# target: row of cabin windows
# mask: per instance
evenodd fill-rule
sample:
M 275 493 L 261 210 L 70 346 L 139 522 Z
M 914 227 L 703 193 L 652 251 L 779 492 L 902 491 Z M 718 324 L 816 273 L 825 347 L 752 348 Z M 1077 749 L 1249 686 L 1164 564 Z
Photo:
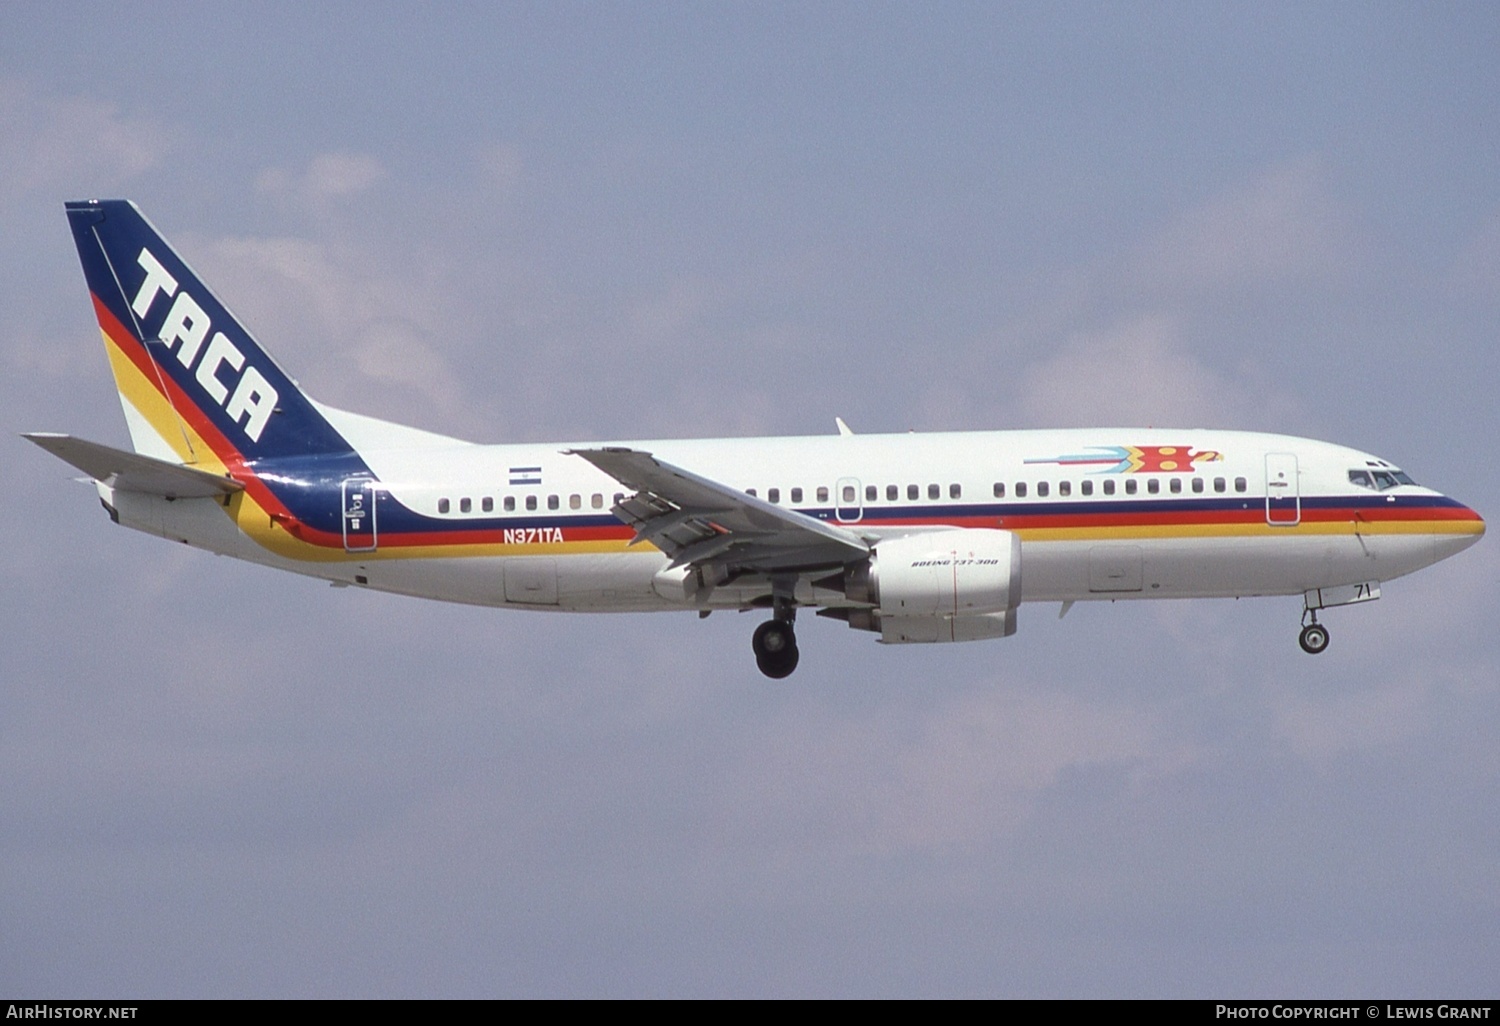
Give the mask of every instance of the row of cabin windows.
M 840 501 L 845 504 L 854 504 L 858 497 L 855 485 L 841 485 Z M 1174 477 L 1166 480 L 1168 494 L 1181 494 L 1184 490 L 1184 478 Z M 1155 495 L 1162 492 L 1162 479 L 1153 477 L 1145 481 L 1145 493 Z M 907 484 L 905 488 L 906 500 L 913 501 L 921 500 L 923 488 L 916 484 Z M 1123 495 L 1136 495 L 1139 491 L 1139 480 L 1127 477 L 1123 482 Z M 884 487 L 885 501 L 900 501 L 901 486 L 891 484 Z M 1073 482 L 1064 480 L 1057 482 L 1057 494 L 1060 498 L 1073 496 Z M 1035 495 L 1041 499 L 1051 495 L 1051 482 L 1038 480 L 1035 484 Z M 605 495 L 594 492 L 588 499 L 589 509 L 598 510 L 605 508 Z M 1190 478 L 1190 491 L 1198 495 L 1208 490 L 1205 478 Z M 879 502 L 880 486 L 866 485 L 863 498 L 867 502 Z M 1100 482 L 1102 495 L 1116 495 L 1117 480 L 1106 478 Z M 1092 496 L 1095 492 L 1093 479 L 1085 479 L 1079 483 L 1078 491 L 1081 496 Z M 943 490 L 939 484 L 931 483 L 925 488 L 927 500 L 941 499 Z M 554 511 L 562 509 L 562 496 L 553 494 L 546 496 L 546 509 Z M 1014 482 L 1013 492 L 1014 498 L 1026 498 L 1029 494 L 1028 482 Z M 474 512 L 473 501 L 469 496 L 458 499 L 458 512 L 465 514 Z M 480 512 L 491 513 L 495 508 L 495 498 L 486 495 L 479 500 Z M 804 502 L 804 488 L 789 488 L 789 502 L 794 505 Z M 570 511 L 584 508 L 584 497 L 574 492 L 567 500 Z M 526 511 L 538 511 L 540 498 L 533 494 L 522 498 Z M 1211 490 L 1223 494 L 1229 489 L 1227 478 L 1214 477 Z M 814 492 L 817 503 L 828 503 L 831 489 L 820 485 Z M 508 513 L 517 511 L 517 497 L 505 496 L 502 500 L 503 511 Z M 766 498 L 770 503 L 780 504 L 782 496 L 781 488 L 767 488 Z M 947 489 L 948 499 L 962 499 L 962 485 L 952 482 Z M 1249 487 L 1246 477 L 1235 477 L 1232 489 L 1237 493 L 1245 493 Z M 993 488 L 994 498 L 1006 498 L 1007 483 L 995 481 Z M 449 514 L 452 508 L 450 498 L 439 498 L 438 513 Z M 613 495 L 613 505 L 624 499 L 623 492 Z M 757 495 L 757 489 L 751 488 L 745 492 L 752 497 Z
M 1183 478 L 1174 477 L 1167 480 L 1167 491 L 1171 494 L 1181 494 L 1184 490 Z M 1146 494 L 1157 495 L 1162 491 L 1162 479 L 1153 477 L 1146 480 Z M 1103 495 L 1116 495 L 1118 485 L 1114 479 L 1106 478 L 1101 481 L 1101 490 Z M 1205 493 L 1207 486 L 1206 479 L 1195 477 L 1190 479 L 1190 491 L 1196 494 Z M 1123 494 L 1136 495 L 1139 491 L 1139 482 L 1133 478 L 1126 478 L 1123 483 Z M 1073 495 L 1072 481 L 1057 481 L 1057 493 L 1061 498 Z M 1079 483 L 1079 495 L 1088 496 L 1094 495 L 1094 480 L 1086 479 Z M 1211 480 L 1214 493 L 1224 493 L 1228 491 L 1228 481 L 1221 476 Z M 1039 480 L 1036 484 L 1036 497 L 1048 497 L 1050 493 L 1050 482 Z M 1015 482 L 1013 495 L 1017 498 L 1028 497 L 1028 482 Z M 1237 477 L 1232 480 L 1235 493 L 1245 493 L 1248 488 L 1247 478 Z M 993 497 L 1002 498 L 1006 497 L 1007 486 L 1005 482 L 995 482 L 993 488 Z
M 852 504 L 858 501 L 858 492 L 854 484 L 841 485 L 839 501 L 844 504 Z M 875 485 L 866 485 L 864 489 L 864 502 L 877 502 L 881 490 Z M 801 504 L 804 499 L 804 490 L 799 487 L 789 488 L 789 502 L 794 505 Z M 926 485 L 927 498 L 933 500 L 941 499 L 943 490 L 941 485 L 933 483 Z M 823 505 L 829 501 L 830 489 L 824 485 L 815 489 L 815 501 Z M 898 501 L 900 496 L 900 486 L 892 484 L 885 487 L 886 501 Z M 916 484 L 908 484 L 906 488 L 907 500 L 921 499 L 922 487 Z M 780 504 L 782 495 L 781 488 L 767 488 L 766 499 L 773 504 Z M 949 499 L 961 499 L 962 487 L 959 483 L 948 484 L 947 490 Z M 756 488 L 748 488 L 745 493 L 753 497 L 759 495 Z
M 840 502 L 851 505 L 858 499 L 854 485 L 842 485 Z M 1184 478 L 1174 477 L 1166 480 L 1166 491 L 1170 494 L 1181 494 L 1184 490 Z M 1162 478 L 1151 477 L 1145 481 L 1145 493 L 1152 495 L 1161 494 Z M 1208 483 L 1203 477 L 1189 478 L 1191 493 L 1201 494 L 1208 490 Z M 916 484 L 909 484 L 904 487 L 907 501 L 916 501 L 922 498 L 923 488 Z M 1126 478 L 1123 483 L 1123 495 L 1137 495 L 1140 489 L 1140 482 L 1134 478 Z M 901 501 L 901 485 L 885 485 L 884 492 L 886 501 Z M 935 500 L 942 498 L 943 488 L 933 482 L 925 487 L 926 499 Z M 1217 476 L 1211 480 L 1214 493 L 1226 493 L 1230 486 L 1228 479 Z M 879 501 L 880 486 L 868 485 L 864 489 L 864 500 L 869 503 Z M 1073 496 L 1073 482 L 1064 480 L 1056 483 L 1058 497 Z M 1117 481 L 1107 478 L 1101 482 L 1101 494 L 1113 496 L 1117 493 Z M 1094 480 L 1086 479 L 1079 483 L 1078 493 L 1083 496 L 1095 495 Z M 1035 482 L 1036 497 L 1050 497 L 1052 485 L 1049 481 Z M 1030 490 L 1027 481 L 1014 483 L 1014 498 L 1026 498 Z M 1249 489 L 1246 477 L 1237 477 L 1233 479 L 1233 492 L 1244 493 Z M 947 487 L 948 499 L 962 499 L 962 486 L 954 482 Z M 1004 498 L 1007 494 L 1007 483 L 994 482 L 993 497 Z M 803 501 L 803 488 L 790 488 L 790 502 L 795 505 Z M 781 489 L 769 488 L 765 495 L 772 504 L 781 502 Z M 816 502 L 827 503 L 830 489 L 819 486 L 816 490 Z M 756 497 L 757 490 L 751 487 L 746 493 Z
M 521 501 L 526 511 L 535 511 L 539 509 L 540 497 L 534 494 L 523 497 Z M 605 507 L 605 496 L 601 493 L 593 493 L 587 500 L 589 508 L 599 510 Z M 584 509 L 585 501 L 582 495 L 576 493 L 567 497 L 568 509 L 579 510 Z M 490 513 L 495 511 L 495 499 L 489 495 L 479 499 L 479 512 Z M 474 503 L 471 497 L 461 497 L 458 501 L 458 512 L 464 514 L 474 512 Z M 517 511 L 519 502 L 515 496 L 504 496 L 502 500 L 503 511 L 509 513 Z M 554 494 L 545 497 L 547 510 L 561 510 L 563 500 L 561 496 Z M 452 502 L 448 497 L 438 498 L 437 509 L 439 514 L 449 514 L 452 510 Z M 623 493 L 614 493 L 613 504 L 623 500 Z
M 1146 494 L 1151 495 L 1161 495 L 1161 477 L 1147 477 L 1146 482 Z M 1167 478 L 1167 491 L 1177 496 L 1182 494 L 1182 477 Z M 1208 482 L 1201 477 L 1190 478 L 1194 495 L 1200 495 L 1208 489 Z M 1140 481 L 1128 476 L 1125 480 L 1125 495 L 1135 495 L 1140 489 Z M 1100 484 L 1100 490 L 1106 495 L 1115 495 L 1115 478 L 1107 477 Z M 1079 482 L 1079 495 L 1094 495 L 1094 481 L 1086 479 Z M 1037 481 L 1037 498 L 1044 498 L 1052 492 L 1052 485 L 1047 481 Z M 1058 481 L 1058 496 L 1073 495 L 1073 481 Z M 1229 481 L 1222 477 L 1214 477 L 1214 492 L 1223 493 L 1229 491 Z M 1244 492 L 1250 488 L 1250 482 L 1243 477 L 1235 477 L 1235 492 Z M 1005 498 L 1005 481 L 995 481 L 995 498 Z M 1016 481 L 1016 498 L 1026 498 L 1026 481 Z

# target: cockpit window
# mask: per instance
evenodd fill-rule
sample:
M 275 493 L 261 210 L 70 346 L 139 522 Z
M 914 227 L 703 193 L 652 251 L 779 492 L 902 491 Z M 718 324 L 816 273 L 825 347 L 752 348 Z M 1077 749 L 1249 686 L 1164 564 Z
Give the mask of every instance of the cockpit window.
M 1387 490 L 1402 485 L 1415 485 L 1416 483 L 1408 474 L 1395 468 L 1370 470 L 1355 469 L 1348 472 L 1349 481 L 1358 486 L 1375 490 Z

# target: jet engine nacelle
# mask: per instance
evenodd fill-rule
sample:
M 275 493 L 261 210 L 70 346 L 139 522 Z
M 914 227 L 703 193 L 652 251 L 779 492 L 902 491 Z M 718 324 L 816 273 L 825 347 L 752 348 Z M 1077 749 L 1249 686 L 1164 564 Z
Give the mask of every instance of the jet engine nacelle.
M 1016 630 L 1015 610 L 1021 599 L 1021 548 L 1019 536 L 1007 531 L 986 529 L 958 529 L 904 536 L 880 541 L 869 559 L 848 571 L 845 584 L 847 598 L 872 605 L 871 610 L 850 610 L 850 626 L 881 632 L 884 643 L 909 643 L 966 641 L 1008 636 Z

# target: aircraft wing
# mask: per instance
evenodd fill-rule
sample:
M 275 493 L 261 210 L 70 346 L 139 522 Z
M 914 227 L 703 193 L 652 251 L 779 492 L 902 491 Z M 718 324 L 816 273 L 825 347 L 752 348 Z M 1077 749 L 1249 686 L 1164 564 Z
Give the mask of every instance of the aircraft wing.
M 132 491 L 172 498 L 218 497 L 243 490 L 243 485 L 234 480 L 205 471 L 102 445 L 64 434 L 28 433 L 24 437 L 97 480 L 121 491 Z
M 658 460 L 649 452 L 618 447 L 570 450 L 635 492 L 613 507 L 611 512 L 636 530 L 635 542 L 650 541 L 670 557 L 672 567 L 713 565 L 767 573 L 840 566 L 870 555 L 869 544 L 842 527 L 760 500 L 735 489 Z

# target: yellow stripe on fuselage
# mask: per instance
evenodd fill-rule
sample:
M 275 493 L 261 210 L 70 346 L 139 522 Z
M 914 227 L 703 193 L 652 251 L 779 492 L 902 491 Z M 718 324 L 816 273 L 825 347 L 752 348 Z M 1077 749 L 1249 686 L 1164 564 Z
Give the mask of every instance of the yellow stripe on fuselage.
M 1430 520 L 1358 522 L 1352 520 L 1334 521 L 1310 521 L 1279 526 L 1266 523 L 1131 525 L 1056 528 L 1036 527 L 1016 529 L 1023 541 L 1047 542 L 1052 541 L 1256 537 L 1299 535 L 1335 536 L 1344 535 L 1467 535 L 1484 533 L 1484 525 L 1474 520 Z
M 340 547 L 313 544 L 295 537 L 247 492 L 237 492 L 223 505 L 227 514 L 240 530 L 261 547 L 289 559 L 310 562 L 372 561 L 376 560 L 603 554 L 657 550 L 648 543 L 631 547 L 626 539 L 518 544 L 490 543 L 443 545 L 384 546 L 372 552 L 347 553 Z M 1116 525 L 1092 527 L 1029 527 L 1015 529 L 1024 542 L 1039 543 L 1073 541 L 1301 536 L 1380 535 L 1476 535 L 1484 532 L 1483 522 L 1466 520 L 1361 521 L 1339 520 L 1276 526 L 1264 522 L 1216 524 Z M 158 386 L 101 328 L 101 333 L 119 393 L 178 455 L 182 463 L 220 475 L 228 472 L 223 462 L 201 436 L 177 412 Z

